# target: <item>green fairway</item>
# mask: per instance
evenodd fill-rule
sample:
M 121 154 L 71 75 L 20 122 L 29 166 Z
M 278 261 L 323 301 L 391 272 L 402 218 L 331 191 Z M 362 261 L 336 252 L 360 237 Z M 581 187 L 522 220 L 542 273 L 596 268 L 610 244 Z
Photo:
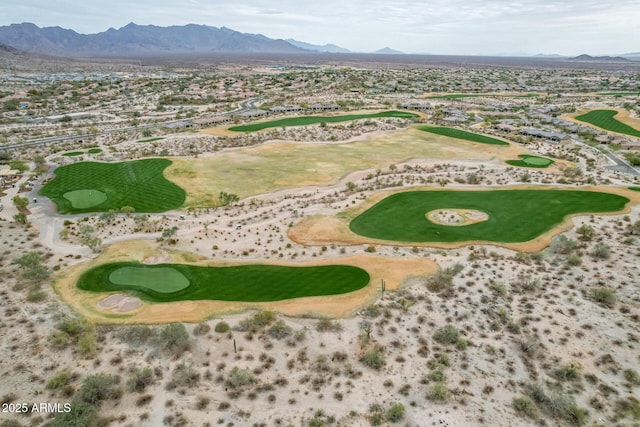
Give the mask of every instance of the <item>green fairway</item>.
M 367 114 L 359 114 L 328 116 L 309 116 L 293 117 L 245 125 L 230 127 L 228 130 L 238 132 L 253 132 L 269 128 L 282 127 L 301 126 L 323 123 L 331 123 L 365 119 L 393 117 L 396 118 L 417 118 L 418 114 L 400 111 L 386 111 L 382 112 Z
M 509 145 L 509 143 L 505 141 L 490 137 L 460 130 L 455 128 L 435 126 L 419 126 L 418 129 L 427 132 L 459 139 L 486 144 L 499 145 Z
M 540 94 L 533 93 L 513 95 L 505 94 L 494 94 L 486 93 L 484 94 L 455 94 L 437 95 L 429 96 L 428 99 L 461 99 L 465 98 L 488 97 L 498 97 L 521 98 L 525 98 L 538 97 Z
M 100 204 L 105 202 L 109 198 L 106 194 L 98 190 L 90 189 L 84 189 L 82 190 L 76 190 L 64 193 L 63 197 L 70 202 L 73 208 L 78 209 L 85 209 L 100 205 Z
M 42 188 L 38 194 L 51 198 L 56 204 L 60 214 L 68 214 L 94 212 L 104 212 L 111 209 L 118 210 L 126 206 L 134 208 L 136 212 L 162 212 L 181 207 L 186 197 L 184 190 L 163 177 L 163 172 L 172 162 L 166 159 L 146 159 L 136 161 L 113 163 L 82 162 L 60 167 L 55 170 L 56 177 Z
M 161 293 L 170 293 L 179 291 L 189 286 L 190 282 L 184 275 L 177 270 L 171 267 L 146 268 L 143 266 L 125 266 L 117 269 L 111 272 L 108 278 L 112 284 L 123 287 L 125 289 L 137 286 Z
M 630 187 L 628 187 L 629 190 L 636 191 L 640 191 L 640 187 L 634 186 Z
M 519 160 L 507 160 L 506 163 L 513 166 L 523 167 L 540 168 L 545 168 L 549 166 L 555 162 L 551 159 L 538 156 L 527 155 L 521 154 Z
M 352 220 L 349 227 L 354 233 L 367 237 L 385 240 L 408 242 L 459 242 L 476 240 L 507 243 L 523 242 L 531 240 L 548 231 L 563 221 L 567 215 L 581 213 L 617 212 L 624 208 L 629 199 L 613 194 L 591 191 L 535 190 L 449 191 L 417 191 L 397 193 L 382 200 Z M 487 221 L 459 227 L 435 224 L 424 217 L 426 213 L 439 209 L 470 209 L 480 211 L 490 215 Z
M 139 140 L 136 142 L 143 143 L 152 142 L 165 139 L 162 137 L 155 137 L 147 139 Z
M 73 151 L 75 152 L 70 152 L 64 153 L 61 155 L 70 157 L 73 156 L 79 156 L 84 154 L 84 152 L 80 151 Z
M 102 152 L 102 149 L 98 148 L 90 148 L 92 149 L 88 149 L 87 153 L 92 154 L 98 154 Z
M 637 137 L 640 137 L 640 130 L 636 129 L 621 122 L 613 117 L 619 113 L 614 110 L 594 110 L 576 117 L 576 120 L 588 123 L 603 129 L 610 131 L 629 135 Z
M 91 292 L 121 291 L 125 290 L 147 301 L 162 302 L 193 300 L 212 300 L 253 302 L 276 301 L 301 297 L 343 294 L 363 288 L 369 281 L 369 274 L 364 270 L 355 266 L 334 265 L 303 267 L 268 265 L 248 265 L 225 267 L 205 267 L 183 264 L 169 264 L 145 265 L 135 262 L 120 262 L 101 265 L 91 269 L 82 274 L 77 283 L 78 288 Z

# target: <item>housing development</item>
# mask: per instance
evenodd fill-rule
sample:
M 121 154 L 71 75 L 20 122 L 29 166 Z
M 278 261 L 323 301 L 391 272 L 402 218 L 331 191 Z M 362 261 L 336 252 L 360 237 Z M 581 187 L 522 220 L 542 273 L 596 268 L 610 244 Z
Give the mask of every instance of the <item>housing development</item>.
M 223 58 L 64 59 L 27 53 L 7 47 L 0 51 L 0 375 L 0 426 L 523 426 L 538 425 L 631 426 L 640 423 L 640 204 L 640 62 L 633 60 L 581 60 L 318 54 L 229 55 Z

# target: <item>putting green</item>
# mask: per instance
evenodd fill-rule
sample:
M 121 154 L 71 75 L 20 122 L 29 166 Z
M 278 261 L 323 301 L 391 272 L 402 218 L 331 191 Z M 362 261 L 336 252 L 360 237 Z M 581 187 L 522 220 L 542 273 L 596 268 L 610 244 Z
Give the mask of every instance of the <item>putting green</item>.
M 105 202 L 108 198 L 107 194 L 95 189 L 84 189 L 80 190 L 77 190 L 64 193 L 62 196 L 70 202 L 73 208 L 80 209 L 85 209 L 93 207 L 101 204 Z
M 530 241 L 550 230 L 562 222 L 567 215 L 582 213 L 616 212 L 623 210 L 629 199 L 615 194 L 591 191 L 559 190 L 515 190 L 459 191 L 446 190 L 444 191 L 415 191 L 396 193 L 382 200 L 353 219 L 349 226 L 352 232 L 366 237 L 390 241 L 447 243 L 471 241 L 486 241 L 502 243 L 513 243 Z M 425 218 L 425 213 L 438 210 L 452 210 L 465 209 L 483 212 L 488 215 L 488 220 L 460 227 L 452 227 L 432 222 Z
M 78 288 L 94 292 L 127 291 L 145 300 L 156 302 L 164 302 L 194 300 L 208 300 L 254 302 L 277 301 L 294 298 L 343 294 L 361 289 L 369 283 L 370 277 L 366 271 L 358 267 L 343 265 L 307 266 L 301 267 L 270 265 L 247 265 L 216 267 L 207 267 L 184 264 L 168 264 L 146 265 L 135 262 L 118 262 L 97 266 L 83 273 L 76 284 Z
M 554 160 L 543 157 L 530 155 L 521 154 L 519 160 L 507 160 L 506 163 L 513 166 L 523 167 L 540 168 L 545 168 L 549 166 L 554 163 Z
M 109 276 L 109 281 L 113 284 L 125 287 L 140 286 L 161 293 L 170 293 L 179 291 L 189 286 L 189 280 L 181 273 L 175 269 L 170 267 L 163 267 L 150 269 L 141 267 L 122 267 L 112 272 Z

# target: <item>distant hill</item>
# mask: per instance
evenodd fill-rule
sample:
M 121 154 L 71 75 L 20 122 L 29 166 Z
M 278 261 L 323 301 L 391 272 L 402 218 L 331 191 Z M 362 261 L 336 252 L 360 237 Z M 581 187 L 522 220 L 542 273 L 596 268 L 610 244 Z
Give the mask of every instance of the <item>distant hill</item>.
M 404 54 L 404 52 L 403 52 L 389 48 L 390 47 L 385 47 L 383 48 L 371 53 L 378 54 Z
M 608 56 L 594 56 L 583 54 L 576 57 L 568 58 L 575 61 L 592 62 L 629 62 L 630 60 L 626 58 L 618 56 L 614 57 Z
M 206 53 L 220 52 L 231 53 L 261 52 L 270 53 L 300 53 L 309 52 L 282 40 L 276 40 L 260 35 L 244 34 L 225 27 L 219 28 L 210 26 L 190 24 L 182 26 L 161 27 L 152 25 L 139 25 L 131 23 L 119 29 L 111 28 L 104 32 L 86 35 L 58 27 L 48 27 L 42 28 L 30 23 L 23 23 L 0 27 L 0 42 L 28 52 L 77 57 L 105 57 L 167 54 Z
M 557 54 L 547 54 L 539 53 L 535 55 L 532 56 L 539 58 L 565 58 L 565 56 Z
M 343 48 L 334 44 L 317 45 L 300 41 L 290 38 L 285 40 L 291 44 L 300 48 L 312 51 L 320 52 L 337 53 L 351 53 L 351 51 L 345 48 Z
M 0 53 L 17 55 L 22 53 L 24 53 L 19 50 L 11 46 L 4 44 L 0 43 Z

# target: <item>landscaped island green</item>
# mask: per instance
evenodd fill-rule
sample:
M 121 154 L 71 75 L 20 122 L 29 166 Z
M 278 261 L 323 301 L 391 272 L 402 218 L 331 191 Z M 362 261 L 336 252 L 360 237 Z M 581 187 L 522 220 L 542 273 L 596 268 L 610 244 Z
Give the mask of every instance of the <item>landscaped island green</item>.
M 39 194 L 48 197 L 56 203 L 59 213 L 66 214 L 97 212 L 122 209 L 127 206 L 132 208 L 137 212 L 162 212 L 181 207 L 186 197 L 185 191 L 163 177 L 163 171 L 172 163 L 168 159 L 146 159 L 127 162 L 111 163 L 81 162 L 56 168 L 56 177 L 42 188 Z
M 588 123 L 603 129 L 618 133 L 626 134 L 631 136 L 640 137 L 640 130 L 636 129 L 621 122 L 613 117 L 619 113 L 614 110 L 595 110 L 575 117 L 577 120 Z
M 208 267 L 183 264 L 168 264 L 146 265 L 135 262 L 119 262 L 101 265 L 91 269 L 82 274 L 77 283 L 78 288 L 93 292 L 125 291 L 148 301 L 159 302 L 194 300 L 209 300 L 255 302 L 276 301 L 302 297 L 334 295 L 355 291 L 364 287 L 369 283 L 370 277 L 366 271 L 358 267 L 343 265 L 306 266 L 300 267 L 257 264 L 219 267 Z
M 327 116 L 308 116 L 292 117 L 238 126 L 229 127 L 229 131 L 242 132 L 255 132 L 263 129 L 279 127 L 300 126 L 324 123 L 331 123 L 349 121 L 362 119 L 385 118 L 389 117 L 398 118 L 404 118 L 409 119 L 419 117 L 417 114 L 403 111 L 383 111 L 383 112 L 367 114 L 358 114 Z
M 525 242 L 534 239 L 561 223 L 567 215 L 583 213 L 617 212 L 624 208 L 629 199 L 615 194 L 590 191 L 562 190 L 509 190 L 465 191 L 446 190 L 442 191 L 415 191 L 396 193 L 382 200 L 352 220 L 349 227 L 354 233 L 367 237 L 384 240 L 408 242 L 439 242 L 446 243 L 478 240 L 505 243 Z M 428 220 L 425 215 L 431 211 L 453 209 L 475 210 L 486 213 L 489 218 L 485 221 L 463 226 L 453 226 L 437 224 Z
M 507 160 L 506 163 L 513 166 L 523 167 L 538 168 L 545 168 L 549 166 L 554 163 L 554 160 L 543 157 L 538 156 L 521 154 L 519 160 Z
M 505 141 L 490 137 L 449 127 L 431 126 L 419 126 L 418 129 L 424 131 L 436 134 L 459 139 L 486 144 L 499 145 L 509 145 L 509 143 Z

